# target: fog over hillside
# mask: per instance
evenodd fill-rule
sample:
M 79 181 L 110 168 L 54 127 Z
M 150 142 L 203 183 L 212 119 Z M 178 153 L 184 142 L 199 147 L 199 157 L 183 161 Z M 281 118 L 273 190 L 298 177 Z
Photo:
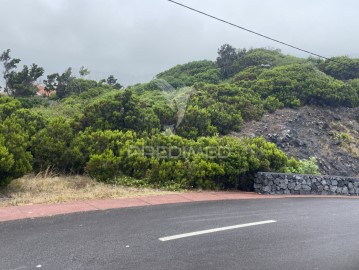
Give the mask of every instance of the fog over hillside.
M 177 64 L 204 59 L 215 60 L 217 48 L 226 42 L 240 48 L 263 47 L 281 48 L 283 52 L 303 57 L 309 56 L 280 45 L 184 9 L 164 0 L 131 0 L 109 0 L 105 1 L 93 0 L 33 0 L 29 1 L 13 0 L 0 0 L 0 4 L 4 11 L 0 17 L 0 24 L 4 26 L 0 31 L 0 51 L 11 48 L 14 54 L 22 60 L 22 64 L 37 63 L 44 68 L 48 74 L 65 70 L 70 65 L 75 71 L 83 65 L 92 71 L 88 78 L 99 80 L 109 74 L 114 74 L 125 85 L 148 81 L 156 74 Z M 185 0 L 181 2 L 250 29 L 326 56 L 348 55 L 358 57 L 357 46 L 359 39 L 355 25 L 359 23 L 357 13 L 359 3 L 350 0 L 338 1 L 333 0 L 325 1 L 294 1 L 276 0 L 262 1 L 226 0 L 222 1 Z

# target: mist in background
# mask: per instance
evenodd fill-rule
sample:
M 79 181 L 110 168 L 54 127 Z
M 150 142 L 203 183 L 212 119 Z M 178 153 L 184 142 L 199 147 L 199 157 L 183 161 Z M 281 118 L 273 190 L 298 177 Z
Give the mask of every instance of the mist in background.
M 11 55 L 22 60 L 21 65 L 35 63 L 43 67 L 46 75 L 56 72 L 62 73 L 70 65 L 76 73 L 82 65 L 92 71 L 88 78 L 99 80 L 114 75 L 122 84 L 127 85 L 151 80 L 156 74 L 173 66 L 191 61 L 204 59 L 215 60 L 218 48 L 223 44 L 228 43 L 237 48 L 263 47 L 278 48 L 287 53 L 306 58 L 308 55 L 283 46 L 187 10 L 164 0 L 75 0 L 0 0 L 2 12 L 0 19 L 0 50 L 12 49 Z M 342 1 L 324 0 L 310 1 L 266 0 L 246 0 L 179 0 L 184 4 L 188 5 L 250 29 L 283 41 L 328 57 L 342 55 L 359 57 L 357 27 L 359 23 L 359 2 L 347 0 Z

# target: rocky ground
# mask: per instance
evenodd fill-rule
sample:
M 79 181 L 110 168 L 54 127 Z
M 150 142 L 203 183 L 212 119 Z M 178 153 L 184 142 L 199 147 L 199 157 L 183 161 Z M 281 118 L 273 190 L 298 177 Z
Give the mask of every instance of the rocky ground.
M 324 174 L 346 176 L 359 176 L 359 108 L 330 108 L 311 106 L 307 106 L 296 109 L 283 109 L 279 110 L 274 113 L 264 115 L 260 121 L 255 121 L 245 124 L 241 132 L 231 134 L 238 137 L 247 136 L 263 136 L 269 141 L 275 143 L 278 147 L 289 155 L 301 159 L 306 159 L 313 156 L 317 157 L 320 172 Z

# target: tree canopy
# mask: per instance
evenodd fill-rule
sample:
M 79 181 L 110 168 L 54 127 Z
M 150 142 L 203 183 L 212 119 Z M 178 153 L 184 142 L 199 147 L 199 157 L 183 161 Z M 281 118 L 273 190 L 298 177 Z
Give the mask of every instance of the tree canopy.
M 5 81 L 5 85 L 4 92 L 12 96 L 16 97 L 33 96 L 37 91 L 35 84 L 36 80 L 42 76 L 44 72 L 44 69 L 33 63 L 29 68 L 26 64 L 21 71 L 16 71 L 18 62 L 20 64 L 20 59 L 11 58 L 10 53 L 10 48 L 9 50 L 4 51 L 0 57 L 0 62 L 2 62 L 4 70 L 3 75 Z

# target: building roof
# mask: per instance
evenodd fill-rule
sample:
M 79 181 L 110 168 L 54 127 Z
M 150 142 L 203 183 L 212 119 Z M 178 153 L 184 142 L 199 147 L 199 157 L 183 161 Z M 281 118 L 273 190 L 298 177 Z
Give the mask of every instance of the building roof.
M 57 92 L 54 90 L 47 91 L 45 90 L 45 86 L 43 85 L 36 85 L 36 86 L 38 90 L 36 94 L 37 96 L 48 97 L 55 93 Z

